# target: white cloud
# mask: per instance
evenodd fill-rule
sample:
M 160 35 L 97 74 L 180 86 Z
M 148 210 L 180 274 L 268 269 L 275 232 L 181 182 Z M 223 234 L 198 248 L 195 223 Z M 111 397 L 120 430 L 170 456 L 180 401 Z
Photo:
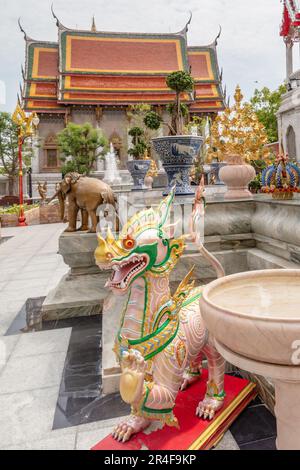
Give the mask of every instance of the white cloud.
M 280 0 L 252 0 L 251 3 L 244 0 L 187 0 L 183 3 L 179 0 L 54 0 L 55 11 L 63 24 L 72 28 L 89 29 L 91 22 L 91 16 L 95 14 L 97 29 L 109 31 L 173 32 L 182 29 L 189 16 L 189 9 L 194 13 L 188 36 L 189 45 L 200 45 L 210 43 L 215 37 L 220 25 L 223 27 L 218 49 L 220 67 L 224 68 L 224 82 L 232 96 L 235 84 L 240 83 L 246 97 L 250 96 L 255 87 L 265 85 L 275 88 L 283 81 L 285 72 L 285 54 L 283 42 L 279 35 L 282 7 Z M 7 98 L 5 108 L 10 111 L 14 108 L 21 78 L 20 66 L 24 59 L 24 41 L 17 24 L 18 17 L 22 17 L 22 23 L 28 35 L 36 39 L 57 40 L 57 30 L 50 11 L 51 1 L 45 0 L 0 0 L 1 13 L 0 24 L 0 79 L 6 84 Z

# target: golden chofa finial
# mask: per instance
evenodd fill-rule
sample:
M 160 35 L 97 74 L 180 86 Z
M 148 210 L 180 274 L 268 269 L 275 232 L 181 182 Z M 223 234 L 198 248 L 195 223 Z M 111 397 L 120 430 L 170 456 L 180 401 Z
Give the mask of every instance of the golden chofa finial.
M 239 85 L 237 85 L 234 96 L 235 101 L 237 106 L 240 107 L 242 101 L 244 97 L 241 91 L 241 89 Z
M 93 15 L 92 19 L 91 32 L 97 32 L 96 24 L 95 22 L 95 18 Z

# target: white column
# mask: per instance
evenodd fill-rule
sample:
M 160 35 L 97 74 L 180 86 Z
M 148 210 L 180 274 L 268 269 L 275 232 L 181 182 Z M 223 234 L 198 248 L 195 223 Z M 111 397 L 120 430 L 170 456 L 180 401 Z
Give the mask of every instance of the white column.
M 132 148 L 133 144 L 132 141 L 133 139 L 129 134 L 130 127 L 128 127 L 127 132 L 127 144 L 128 150 Z M 128 161 L 129 161 L 133 160 L 133 158 L 128 152 Z
M 293 43 L 291 40 L 286 42 L 286 78 L 288 82 L 289 80 L 289 79 L 293 72 Z
M 39 141 L 38 130 L 33 138 L 32 156 L 31 161 L 32 174 L 38 174 L 39 172 L 39 148 L 38 143 L 39 145 Z

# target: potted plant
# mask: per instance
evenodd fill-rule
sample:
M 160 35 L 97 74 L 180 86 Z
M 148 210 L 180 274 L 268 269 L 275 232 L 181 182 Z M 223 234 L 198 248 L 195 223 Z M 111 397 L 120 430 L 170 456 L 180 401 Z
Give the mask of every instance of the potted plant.
M 207 157 L 207 161 L 222 161 L 226 163 L 219 171 L 219 177 L 227 186 L 227 191 L 224 195 L 225 199 L 240 198 L 251 198 L 252 195 L 248 188 L 249 183 L 255 178 L 256 174 L 254 167 L 250 163 L 253 161 L 268 160 L 270 152 L 265 146 L 268 141 L 267 135 L 263 125 L 259 121 L 255 113 L 249 104 L 242 104 L 243 97 L 240 87 L 237 86 L 234 97 L 235 101 L 234 105 L 226 110 L 214 120 L 207 143 L 209 146 Z
M 249 183 L 249 189 L 252 194 L 256 194 L 259 193 L 262 187 L 261 174 L 257 174 L 253 180 Z
M 182 94 L 193 93 L 194 81 L 189 72 L 183 71 L 177 71 L 168 75 L 166 79 L 167 86 L 175 92 L 175 102 L 169 105 L 167 109 L 171 116 L 170 122 L 164 122 L 162 118 L 156 113 L 152 111 L 147 114 L 144 120 L 146 126 L 151 129 L 156 130 L 163 124 L 169 129 L 169 136 L 157 137 L 152 139 L 153 146 L 160 158 L 168 178 L 168 187 L 164 194 L 168 194 L 172 186 L 176 184 L 175 195 L 193 195 L 195 191 L 191 188 L 189 175 L 194 160 L 197 156 L 203 142 L 203 138 L 195 135 L 184 135 L 184 119 L 188 112 L 187 106 L 181 103 Z
M 133 190 L 141 190 L 146 189 L 144 182 L 145 178 L 150 166 L 150 160 L 146 160 L 144 157 L 147 152 L 147 146 L 144 139 L 144 130 L 137 126 L 131 128 L 128 133 L 132 138 L 133 147 L 128 150 L 128 154 L 133 157 L 133 160 L 129 160 L 127 163 L 128 170 L 130 172 L 134 182 Z

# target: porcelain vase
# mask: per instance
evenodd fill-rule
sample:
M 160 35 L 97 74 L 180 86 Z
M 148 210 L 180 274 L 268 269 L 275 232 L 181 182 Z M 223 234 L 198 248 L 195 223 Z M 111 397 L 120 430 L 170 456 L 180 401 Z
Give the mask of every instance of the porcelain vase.
M 147 189 L 144 182 L 145 178 L 150 166 L 150 160 L 132 160 L 127 162 L 127 167 L 133 179 L 134 184 L 132 188 L 132 190 L 142 190 Z
M 190 185 L 190 171 L 194 160 L 197 156 L 203 143 L 203 137 L 195 136 L 181 135 L 183 136 L 165 136 L 152 139 L 154 149 L 157 153 L 162 161 L 162 165 L 168 177 L 168 186 L 166 190 L 163 194 L 167 196 L 174 184 L 176 185 L 175 196 L 188 196 L 194 194 L 194 190 Z
M 221 180 L 227 185 L 227 191 L 224 195 L 224 199 L 230 199 L 253 198 L 252 194 L 248 188 L 249 183 L 255 178 L 256 174 L 255 169 L 250 165 L 244 163 L 242 157 L 235 155 L 229 155 L 226 159 L 227 165 L 222 167 L 219 171 L 219 176 Z

